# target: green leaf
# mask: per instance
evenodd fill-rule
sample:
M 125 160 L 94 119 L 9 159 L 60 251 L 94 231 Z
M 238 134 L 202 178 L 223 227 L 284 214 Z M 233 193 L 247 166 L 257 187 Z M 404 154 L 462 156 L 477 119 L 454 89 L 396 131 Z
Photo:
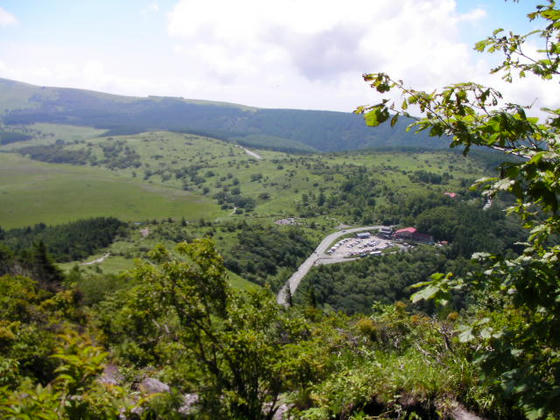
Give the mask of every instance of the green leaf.
M 440 290 L 440 288 L 431 284 L 418 292 L 414 293 L 411 297 L 412 302 L 415 303 L 421 300 L 426 300 L 430 299 L 436 295 Z
M 524 409 L 524 413 L 529 420 L 535 420 L 539 419 L 543 417 L 544 412 L 543 408 L 527 407 Z
M 475 339 L 475 337 L 472 332 L 472 328 L 468 327 L 470 328 L 465 328 L 458 336 L 459 341 L 462 343 L 466 343 L 471 341 Z
M 490 328 L 485 328 L 480 332 L 480 336 L 485 339 L 487 339 L 491 338 L 492 334 L 492 329 Z
M 368 126 L 373 126 L 373 127 L 377 126 L 386 121 L 389 117 L 389 113 L 387 109 L 384 105 L 379 105 L 372 108 L 372 110 L 365 114 L 364 117 L 365 121 Z
M 480 41 L 476 43 L 474 49 L 480 52 L 484 52 L 484 51 L 487 46 L 487 42 L 485 39 L 484 41 Z

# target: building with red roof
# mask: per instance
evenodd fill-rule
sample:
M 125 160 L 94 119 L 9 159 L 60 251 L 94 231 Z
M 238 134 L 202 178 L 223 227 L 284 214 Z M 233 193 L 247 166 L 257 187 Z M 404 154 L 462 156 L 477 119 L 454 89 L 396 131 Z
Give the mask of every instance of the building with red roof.
M 397 239 L 408 239 L 420 242 L 433 243 L 433 237 L 430 235 L 418 232 L 416 228 L 412 227 L 408 227 L 395 231 L 393 237 Z
M 417 231 L 417 229 L 413 227 L 409 227 L 401 229 L 400 229 L 396 231 L 395 230 L 394 237 L 399 238 L 403 238 L 410 239 Z

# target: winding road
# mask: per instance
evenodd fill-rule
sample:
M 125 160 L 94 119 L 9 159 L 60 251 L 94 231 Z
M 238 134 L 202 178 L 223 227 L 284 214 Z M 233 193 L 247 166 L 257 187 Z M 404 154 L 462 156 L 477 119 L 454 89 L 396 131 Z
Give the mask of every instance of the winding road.
M 303 278 L 316 263 L 321 263 L 320 260 L 327 260 L 331 259 L 324 253 L 336 239 L 349 233 L 371 230 L 378 230 L 385 226 L 378 225 L 376 226 L 370 226 L 344 229 L 333 233 L 325 237 L 317 247 L 310 257 L 307 258 L 299 267 L 297 271 L 293 273 L 279 292 L 277 296 L 277 302 L 282 305 L 287 305 L 288 292 L 287 294 L 288 286 L 292 295 L 294 294 Z M 344 261 L 350 261 L 349 259 L 345 259 Z M 338 262 L 344 262 L 342 261 L 335 261 Z

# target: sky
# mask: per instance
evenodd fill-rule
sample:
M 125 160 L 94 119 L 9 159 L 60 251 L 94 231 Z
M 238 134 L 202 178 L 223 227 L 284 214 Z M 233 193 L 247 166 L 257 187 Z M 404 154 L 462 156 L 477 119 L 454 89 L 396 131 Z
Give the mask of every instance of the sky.
M 536 26 L 525 18 L 538 1 L 522 0 L 518 3 L 501 0 L 288 0 L 274 2 L 267 0 L 0 0 L 0 77 L 45 86 L 73 87 L 134 96 L 158 95 L 231 102 L 260 107 L 333 110 L 350 112 L 359 105 L 378 102 L 380 97 L 362 81 L 362 73 L 384 71 L 418 89 L 431 90 L 454 82 L 473 81 L 500 88 L 508 100 L 537 106 L 554 106 L 560 92 L 557 86 L 531 78 L 508 86 L 497 75 L 489 76 L 489 69 L 497 58 L 473 51 L 473 44 L 499 27 L 525 33 Z

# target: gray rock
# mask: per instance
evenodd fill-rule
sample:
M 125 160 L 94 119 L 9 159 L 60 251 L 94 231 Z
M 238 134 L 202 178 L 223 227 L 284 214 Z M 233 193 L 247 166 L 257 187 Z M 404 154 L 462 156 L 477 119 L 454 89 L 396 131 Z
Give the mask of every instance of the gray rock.
M 293 405 L 281 404 L 278 408 L 273 417 L 273 420 L 284 420 L 289 419 L 288 414 L 288 413 L 290 409 Z
M 191 414 L 192 412 L 199 400 L 199 398 L 198 394 L 194 393 L 188 393 L 183 395 L 184 403 L 178 410 L 179 413 L 184 415 Z
M 274 414 L 272 418 L 274 420 L 286 420 L 290 419 L 289 415 L 289 411 L 293 406 L 293 404 L 291 404 L 281 403 L 278 407 Z M 271 403 L 269 402 L 270 403 L 265 403 L 263 407 L 263 413 L 268 413 L 268 411 L 271 407 Z
M 141 383 L 139 387 L 143 392 L 148 394 L 161 393 L 166 393 L 170 392 L 170 387 L 166 384 L 154 378 L 145 378 Z
M 99 380 L 101 383 L 113 385 L 119 385 L 124 379 L 120 373 L 117 366 L 113 364 L 107 364 L 105 367 L 103 372 Z
M 458 404 L 457 405 L 451 414 L 455 420 L 485 420 L 485 419 L 473 413 L 466 410 L 462 405 Z

